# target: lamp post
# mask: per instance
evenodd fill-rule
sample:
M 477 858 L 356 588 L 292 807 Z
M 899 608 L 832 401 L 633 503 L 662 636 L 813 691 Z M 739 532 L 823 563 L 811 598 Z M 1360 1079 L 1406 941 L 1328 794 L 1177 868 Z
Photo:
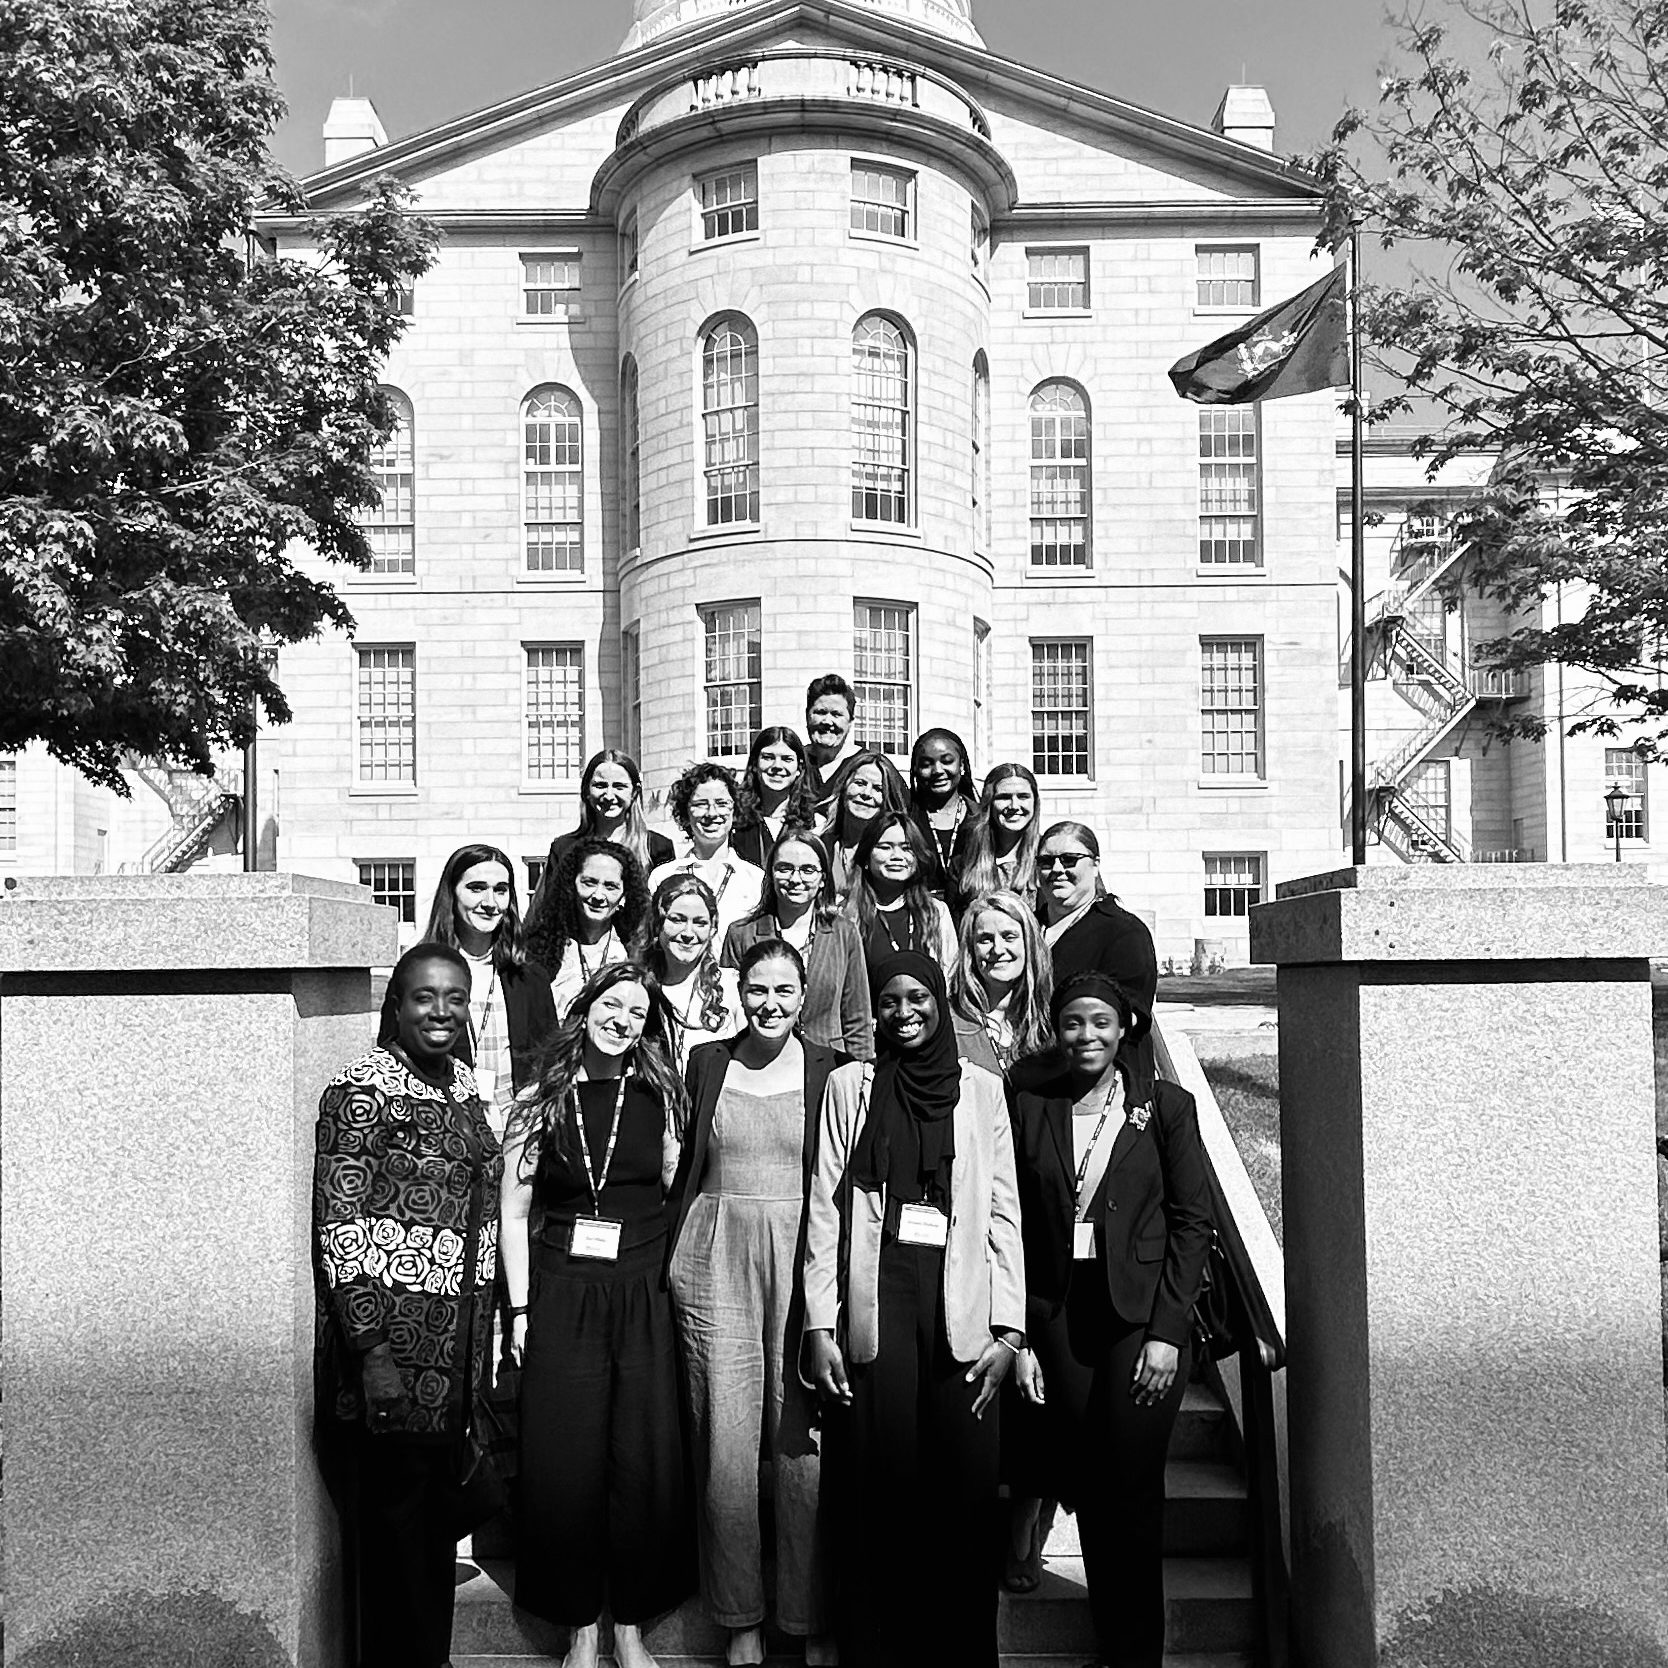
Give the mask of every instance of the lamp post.
M 1621 863 L 1621 841 L 1622 813 L 1628 797 L 1627 792 L 1620 783 L 1613 783 L 1604 797 L 1608 815 L 1614 835 L 1615 849 L 1615 862 Z

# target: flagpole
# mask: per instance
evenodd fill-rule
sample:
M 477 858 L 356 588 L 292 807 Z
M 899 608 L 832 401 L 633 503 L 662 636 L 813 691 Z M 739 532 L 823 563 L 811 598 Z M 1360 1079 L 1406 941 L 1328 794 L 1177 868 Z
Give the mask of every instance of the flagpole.
M 1352 222 L 1350 238 L 1350 375 L 1352 422 L 1351 449 L 1351 698 L 1351 833 L 1352 863 L 1358 867 L 1366 864 L 1367 833 L 1365 688 L 1366 684 L 1364 517 L 1364 396 L 1362 372 L 1362 337 L 1359 306 L 1360 222 Z

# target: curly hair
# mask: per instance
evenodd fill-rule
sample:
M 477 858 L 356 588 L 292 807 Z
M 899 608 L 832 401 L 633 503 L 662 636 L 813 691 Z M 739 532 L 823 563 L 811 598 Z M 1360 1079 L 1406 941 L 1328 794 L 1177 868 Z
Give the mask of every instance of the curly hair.
M 694 839 L 689 807 L 695 792 L 700 786 L 713 782 L 722 783 L 729 792 L 732 800 L 739 808 L 739 787 L 734 773 L 724 766 L 711 761 L 702 761 L 688 767 L 676 780 L 668 791 L 668 804 L 674 819 L 685 835 Z
M 644 1083 L 659 1098 L 680 1137 L 686 1120 L 687 1096 L 670 1057 L 662 1020 L 663 1000 L 655 974 L 639 961 L 609 963 L 585 982 L 542 1054 L 538 1079 L 515 1099 L 506 1130 L 505 1145 L 522 1144 L 516 1178 L 529 1180 L 545 1157 L 568 1157 L 578 1153 L 568 1113 L 569 1096 L 579 1079 L 589 1013 L 596 1000 L 616 985 L 629 982 L 641 983 L 650 1001 L 644 1029 L 626 1062 L 626 1077 Z
M 805 827 L 786 826 L 772 845 L 766 859 L 760 904 L 745 918 L 748 922 L 763 920 L 780 920 L 780 901 L 774 877 L 775 863 L 779 852 L 789 844 L 801 844 L 812 851 L 822 869 L 822 880 L 812 906 L 817 924 L 826 924 L 840 914 L 840 904 L 835 885 L 831 856 L 824 841 Z
M 814 817 L 817 800 L 811 781 L 810 761 L 804 743 L 795 730 L 787 726 L 770 726 L 755 734 L 738 787 L 736 819 L 737 830 L 757 825 L 761 820 L 764 789 L 759 770 L 759 758 L 765 746 L 786 745 L 798 760 L 799 774 L 782 807 L 782 825 L 784 829 L 796 826 L 809 826 Z
M 948 978 L 952 1007 L 965 1018 L 981 1025 L 987 1010 L 984 987 L 974 962 L 973 943 L 980 915 L 998 912 L 1019 926 L 1023 948 L 1024 970 L 1009 999 L 1008 1010 L 1018 1059 L 1041 1053 L 1053 1045 L 1050 1004 L 1053 992 L 1052 960 L 1032 906 L 1012 890 L 996 890 L 974 896 L 964 913 L 959 930 L 957 960 Z
M 667 956 L 659 938 L 672 905 L 681 897 L 694 894 L 707 909 L 715 934 L 718 920 L 718 905 L 712 889 L 701 877 L 683 870 L 664 879 L 653 893 L 646 962 L 659 981 L 665 982 Z M 719 967 L 710 939 L 694 974 L 701 1002 L 700 1021 L 702 1029 L 716 1033 L 729 1017 Z M 662 1000 L 668 1022 L 678 1023 L 662 992 Z
M 578 841 L 563 854 L 548 887 L 548 904 L 528 931 L 528 954 L 550 972 L 558 972 L 568 943 L 578 936 L 581 921 L 575 881 L 588 859 L 599 856 L 610 858 L 620 866 L 623 885 L 622 901 L 611 924 L 629 958 L 639 949 L 650 906 L 643 866 L 627 848 L 612 841 L 589 837 Z
M 881 778 L 882 806 L 878 815 L 896 811 L 907 811 L 909 807 L 908 789 L 896 767 L 885 754 L 872 750 L 862 750 L 849 756 L 837 770 L 827 785 L 826 798 L 829 820 L 826 832 L 835 840 L 839 840 L 844 812 L 844 798 L 847 787 L 857 771 L 867 765 L 875 765 Z
M 958 882 L 959 891 L 965 899 L 1006 889 L 1034 900 L 1037 889 L 1036 855 L 1041 843 L 1040 828 L 1041 799 L 1036 778 L 1028 768 L 1018 762 L 995 765 L 985 778 L 975 818 L 971 821 Z M 1027 783 L 1033 798 L 1033 814 L 1014 849 L 1011 873 L 1005 876 L 998 866 L 996 853 L 998 834 L 994 811 L 995 792 L 1003 783 L 1017 779 Z
M 492 937 L 491 955 L 499 975 L 524 966 L 528 958 L 525 933 L 519 908 L 514 866 L 510 858 L 499 848 L 474 842 L 456 850 L 447 859 L 433 899 L 424 938 L 457 949 L 456 886 L 468 869 L 484 863 L 496 863 L 507 871 L 510 886 L 508 906 Z
M 870 858 L 881 836 L 895 827 L 903 830 L 916 866 L 902 893 L 904 910 L 911 919 L 915 934 L 923 945 L 936 943 L 935 901 L 928 885 L 933 869 L 933 856 L 924 836 L 907 810 L 881 812 L 869 823 L 855 849 L 853 864 L 853 880 L 846 899 L 846 911 L 855 921 L 865 943 L 873 927 L 878 906 L 869 869 Z

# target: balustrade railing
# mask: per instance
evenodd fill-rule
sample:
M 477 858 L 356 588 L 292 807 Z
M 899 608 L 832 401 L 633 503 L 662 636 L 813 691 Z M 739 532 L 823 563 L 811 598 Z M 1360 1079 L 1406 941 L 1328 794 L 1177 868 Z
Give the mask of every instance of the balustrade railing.
M 691 85 L 691 113 L 732 104 L 762 96 L 758 62 L 750 62 L 726 66 L 708 74 L 695 77 Z
M 847 97 L 866 98 L 913 108 L 919 105 L 917 74 L 909 67 L 883 61 L 853 60 L 848 65 Z

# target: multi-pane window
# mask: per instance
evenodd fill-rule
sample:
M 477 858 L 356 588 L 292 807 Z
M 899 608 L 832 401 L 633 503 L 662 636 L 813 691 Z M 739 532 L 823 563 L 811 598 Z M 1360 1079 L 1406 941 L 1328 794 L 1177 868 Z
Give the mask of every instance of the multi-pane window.
M 1255 566 L 1260 561 L 1259 520 L 1258 414 L 1255 406 L 1210 407 L 1199 411 L 1200 505 L 1199 559 L 1201 566 Z
M 371 574 L 412 574 L 415 569 L 413 406 L 401 391 L 384 389 L 395 415 L 395 425 L 388 438 L 373 450 L 369 461 L 381 494 L 381 505 L 367 512 L 363 522 L 372 557 Z
M 896 755 L 908 753 L 912 737 L 913 607 L 901 603 L 858 601 L 854 606 L 854 680 L 857 697 L 856 731 L 861 746 Z
M 910 172 L 866 163 L 853 163 L 851 175 L 850 225 L 853 231 L 904 239 L 912 235 L 912 197 L 914 177 Z
M 990 251 L 990 223 L 988 214 L 975 202 L 971 209 L 970 238 L 970 256 L 972 272 L 982 281 L 988 281 L 988 274 Z
M 362 783 L 415 784 L 415 651 L 411 645 L 357 649 L 357 780 Z
M 1087 248 L 1072 249 L 1036 249 L 1027 251 L 1028 286 L 1027 310 L 1042 312 L 1085 312 L 1090 305 L 1089 256 Z
M 1033 772 L 1039 776 L 1089 776 L 1091 772 L 1090 708 L 1091 704 L 1091 650 L 1086 639 L 1032 640 L 1032 696 Z
M 1605 778 L 1607 786 L 1620 785 L 1627 794 L 1617 818 L 1612 818 L 1606 804 L 1606 840 L 1614 842 L 1619 826 L 1621 839 L 1643 841 L 1647 839 L 1647 780 L 1645 760 L 1628 748 L 1605 748 Z
M 523 316 L 530 319 L 560 320 L 572 317 L 577 309 L 581 291 L 579 254 L 522 255 Z
M 1444 840 L 1450 839 L 1452 810 L 1450 762 L 1446 759 L 1423 762 L 1410 773 L 1401 790 L 1406 803 L 1431 830 Z
M 1263 641 L 1259 638 L 1201 638 L 1201 773 L 1208 775 L 1262 776 L 1263 772 L 1261 662 Z
M 1448 652 L 1448 618 L 1446 601 L 1440 591 L 1432 590 L 1416 598 L 1405 608 L 1403 629 L 1406 635 L 1438 663 L 1446 663 Z M 1412 663 L 1414 678 L 1422 678 L 1427 670 L 1416 661 Z
M 1036 568 L 1088 569 L 1090 562 L 1090 432 L 1088 406 L 1081 391 L 1069 383 L 1055 382 L 1040 386 L 1031 398 L 1030 562 Z
M 618 261 L 620 282 L 622 286 L 639 272 L 639 245 L 638 222 L 636 212 L 631 212 L 620 223 L 618 234 Z
M 622 696 L 625 750 L 635 759 L 641 757 L 642 725 L 641 651 L 640 627 L 634 624 L 623 631 L 621 639 L 622 661 Z
M 756 163 L 747 163 L 726 170 L 703 176 L 698 181 L 703 240 L 712 241 L 759 230 L 758 180 Z
M 7 856 L 16 855 L 18 841 L 18 806 L 17 761 L 14 756 L 0 757 L 0 855 Z
M 359 884 L 371 891 L 375 902 L 393 907 L 402 923 L 414 926 L 416 917 L 415 863 L 411 860 L 375 860 L 356 862 Z
M 569 778 L 578 773 L 583 758 L 583 651 L 579 645 L 526 645 L 524 710 L 526 739 L 525 778 L 531 782 L 553 782 Z
M 620 384 L 620 440 L 625 547 L 629 552 L 641 546 L 641 453 L 639 387 L 639 373 L 634 359 L 628 355 L 622 364 Z
M 703 341 L 702 358 L 704 469 L 707 526 L 757 522 L 760 516 L 758 342 L 753 325 L 740 315 L 727 315 L 709 328 Z
M 1259 853 L 1231 852 L 1203 853 L 1204 872 L 1204 916 L 1217 918 L 1246 917 L 1250 907 L 1263 902 L 1264 880 L 1264 855 Z
M 760 602 L 744 601 L 703 609 L 707 754 L 713 758 L 746 756 L 753 736 L 762 724 L 762 658 Z
M 576 396 L 564 388 L 549 385 L 533 390 L 524 405 L 525 571 L 536 574 L 579 573 L 583 568 L 583 475 L 581 406 Z
M 973 402 L 971 440 L 970 489 L 974 531 L 974 549 L 988 550 L 990 539 L 991 498 L 990 401 L 990 378 L 986 357 L 982 351 L 975 356 L 973 371 Z
M 1213 310 L 1219 308 L 1254 310 L 1260 302 L 1259 254 L 1256 246 L 1197 246 L 1196 251 L 1196 306 Z
M 909 340 L 897 324 L 882 315 L 869 315 L 858 322 L 853 338 L 853 459 L 852 512 L 854 520 L 907 524 L 910 518 L 910 462 L 912 439 L 910 428 L 911 365 Z

